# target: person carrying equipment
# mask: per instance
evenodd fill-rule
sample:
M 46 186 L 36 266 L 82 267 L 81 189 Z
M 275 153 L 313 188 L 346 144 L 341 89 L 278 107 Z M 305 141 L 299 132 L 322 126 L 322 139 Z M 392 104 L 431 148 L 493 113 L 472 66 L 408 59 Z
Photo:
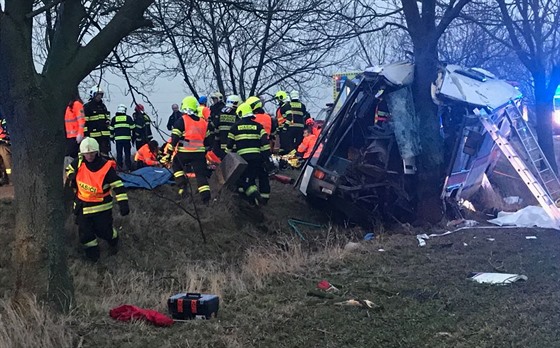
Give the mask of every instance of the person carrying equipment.
M 256 122 L 251 105 L 244 103 L 238 107 L 238 113 L 240 120 L 231 127 L 228 137 L 227 150 L 234 151 L 244 159 L 248 163 L 247 167 L 240 180 L 240 185 L 244 192 L 250 203 L 257 205 L 267 203 L 270 197 L 270 186 L 269 177 L 267 169 L 271 167 L 270 154 L 270 145 L 267 134 L 262 125 Z M 257 178 L 259 182 L 259 188 L 257 188 L 256 183 Z
M 121 217 L 129 214 L 128 198 L 122 181 L 118 176 L 111 162 L 99 156 L 99 144 L 95 139 L 87 137 L 82 140 L 80 147 L 81 156 L 74 160 L 66 169 L 67 176 L 76 192 L 74 207 L 79 234 L 79 238 L 88 259 L 95 262 L 99 259 L 100 253 L 97 237 L 107 241 L 113 254 L 118 251 L 119 238 L 117 230 L 113 226 L 113 218 L 112 214 L 113 202 L 112 192 L 119 206 Z

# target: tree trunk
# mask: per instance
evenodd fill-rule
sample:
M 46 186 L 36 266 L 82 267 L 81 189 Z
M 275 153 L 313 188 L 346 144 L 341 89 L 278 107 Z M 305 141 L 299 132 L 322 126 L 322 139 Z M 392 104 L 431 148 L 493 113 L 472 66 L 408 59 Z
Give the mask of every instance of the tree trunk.
M 547 92 L 546 83 L 544 74 L 533 74 L 534 84 L 536 120 L 536 131 L 539 145 L 555 173 L 558 173 L 558 168 L 556 162 L 552 128 L 553 99 L 554 95 Z
M 16 267 L 16 300 L 21 296 L 34 294 L 42 300 L 46 300 L 60 310 L 68 310 L 74 300 L 72 280 L 67 267 L 64 223 L 65 219 L 62 188 L 63 184 L 61 169 L 63 164 L 64 143 L 59 139 L 64 139 L 62 116 L 55 120 L 43 116 L 55 113 L 62 115 L 64 111 L 64 102 L 48 100 L 31 81 L 26 88 L 30 91 L 26 102 L 14 103 L 15 115 L 9 127 L 13 141 L 14 177 L 16 216 L 16 239 L 14 251 L 14 259 Z M 30 134 L 28 124 L 33 124 L 43 131 Z
M 418 219 L 432 223 L 439 222 L 443 215 L 442 203 L 440 198 L 443 173 L 442 169 L 443 159 L 443 143 L 440 133 L 440 123 L 437 117 L 437 108 L 431 98 L 431 84 L 436 80 L 438 63 L 437 50 L 424 42 L 414 44 L 415 70 L 415 78 L 413 86 L 415 106 L 419 124 L 419 131 L 422 150 L 418 163 L 418 178 L 419 182 L 417 194 L 418 200 Z

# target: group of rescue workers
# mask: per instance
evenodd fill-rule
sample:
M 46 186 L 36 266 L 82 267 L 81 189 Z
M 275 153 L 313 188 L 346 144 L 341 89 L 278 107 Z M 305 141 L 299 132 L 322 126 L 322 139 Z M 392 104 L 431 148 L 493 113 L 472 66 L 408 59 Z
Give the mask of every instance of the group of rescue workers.
M 243 102 L 238 95 L 230 95 L 225 100 L 220 92 L 211 93 L 209 106 L 207 97 L 186 96 L 180 106 L 174 103 L 167 127 L 172 135 L 162 147 L 152 138 L 150 117 L 144 112 L 143 104 L 136 105 L 132 116 L 127 115 L 127 106 L 120 103 L 112 119 L 103 101 L 104 92 L 96 85 L 90 90 L 89 101 L 84 104 L 77 93 L 68 104 L 65 112 L 66 155 L 70 162 L 66 168 L 67 181 L 75 192 L 74 209 L 80 242 L 89 261 L 97 261 L 100 255 L 98 238 L 106 240 L 112 253 L 118 252 L 119 236 L 113 225 L 112 209 L 114 196 L 122 216 L 129 215 L 128 197 L 118 173 L 148 166 L 162 166 L 172 169 L 180 197 L 185 194 L 190 177 L 196 179 L 198 195 L 206 205 L 212 197 L 208 180 L 211 174 L 210 165 L 217 165 L 230 152 L 236 153 L 248 163 L 237 185 L 238 192 L 253 205 L 265 205 L 270 197 L 269 175 L 276 169 L 270 156 L 276 148 L 279 155 L 296 157 L 302 160 L 308 158 L 315 145 L 319 129 L 300 100 L 298 91 L 275 93 L 277 108 L 273 117 L 264 111 L 262 99 L 252 95 Z M 0 178 L 0 185 L 11 183 L 12 168 L 9 136 L 4 118 L 0 114 L 0 162 L 3 166 L 5 175 Z M 111 157 L 111 140 L 116 144 L 116 162 Z M 137 150 L 132 163 L 131 149 L 134 144 Z

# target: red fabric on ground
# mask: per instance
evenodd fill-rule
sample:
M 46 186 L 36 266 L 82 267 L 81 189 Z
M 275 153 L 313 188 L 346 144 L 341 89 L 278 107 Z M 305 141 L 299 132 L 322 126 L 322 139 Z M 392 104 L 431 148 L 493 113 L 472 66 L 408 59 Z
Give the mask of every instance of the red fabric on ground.
M 174 323 L 172 319 L 165 315 L 154 310 L 148 309 L 144 309 L 131 305 L 121 305 L 123 306 L 116 307 L 110 310 L 110 316 L 114 319 L 122 321 L 129 321 L 133 319 L 143 319 L 148 321 L 152 323 L 157 326 L 170 326 Z

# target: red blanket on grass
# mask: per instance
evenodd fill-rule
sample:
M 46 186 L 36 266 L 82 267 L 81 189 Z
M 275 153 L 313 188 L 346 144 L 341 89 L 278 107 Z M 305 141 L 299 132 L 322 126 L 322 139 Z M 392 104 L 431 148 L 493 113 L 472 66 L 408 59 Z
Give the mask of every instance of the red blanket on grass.
M 112 318 L 117 320 L 124 321 L 129 321 L 133 319 L 143 319 L 148 321 L 152 323 L 157 326 L 170 326 L 174 323 L 172 319 L 165 315 L 154 310 L 148 309 L 144 309 L 131 305 L 124 305 L 111 309 L 109 313 Z

